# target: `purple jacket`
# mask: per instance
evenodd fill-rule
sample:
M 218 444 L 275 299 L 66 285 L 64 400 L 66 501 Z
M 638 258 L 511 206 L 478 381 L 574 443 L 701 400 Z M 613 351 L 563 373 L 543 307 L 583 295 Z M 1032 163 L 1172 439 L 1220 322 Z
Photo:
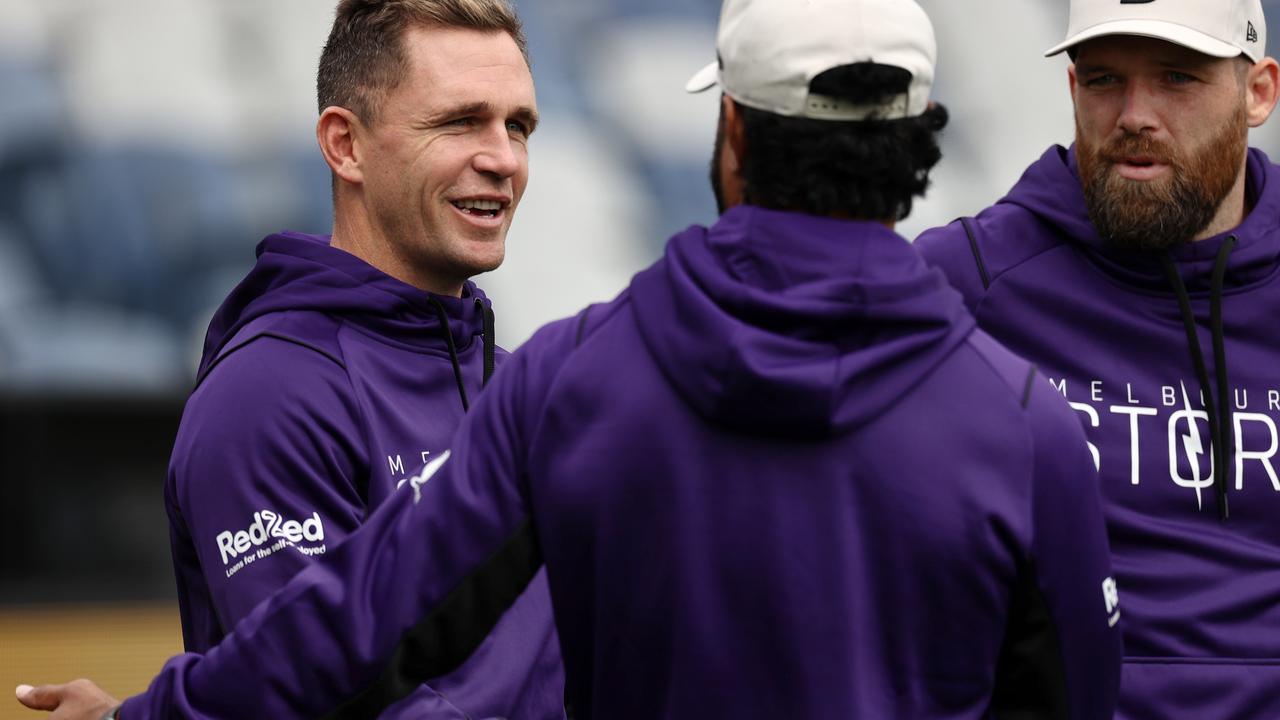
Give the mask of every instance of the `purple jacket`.
M 318 237 L 289 233 L 267 237 L 259 246 L 257 265 L 221 307 L 210 325 L 195 389 L 185 409 L 171 461 L 165 492 L 185 643 L 188 651 L 205 652 L 217 644 L 231 627 L 300 570 L 337 547 L 408 478 L 446 450 L 468 402 L 475 399 L 494 362 L 491 313 L 484 295 L 469 282 L 461 299 L 431 295 L 400 282 Z M 468 663 L 454 673 L 434 680 L 384 717 L 463 718 L 469 716 L 563 717 L 562 676 L 545 582 L 536 583 Z M 351 625 L 354 641 L 361 641 L 359 625 Z
M 1072 151 L 1055 146 L 1029 168 L 1007 197 L 978 215 L 923 234 L 917 243 L 927 261 L 945 270 L 984 330 L 1042 368 L 1078 412 L 1100 470 L 1115 567 L 1125 604 L 1125 658 L 1120 718 L 1280 718 L 1280 485 L 1275 456 L 1280 450 L 1280 191 L 1280 172 L 1260 151 L 1250 150 L 1247 165 L 1248 218 L 1228 234 L 1173 249 L 1167 265 L 1158 255 L 1126 254 L 1105 247 L 1089 221 Z M 1221 257 L 1223 276 L 1221 291 L 1213 291 L 1213 272 Z M 1175 286 L 1185 285 L 1188 312 L 1182 311 Z M 1220 320 L 1213 319 L 1214 297 L 1221 299 Z M 1197 340 L 1189 340 L 1188 318 Z
M 974 327 L 957 294 L 895 234 L 878 225 L 738 207 L 710 229 L 694 227 L 671 240 L 664 259 L 640 274 L 617 300 L 544 328 L 512 357 L 464 421 L 447 458 L 432 463 L 382 506 L 359 532 L 250 614 L 217 649 L 172 660 L 145 695 L 128 700 L 122 714 L 155 701 L 214 717 L 309 715 L 366 718 L 415 682 L 460 660 L 545 563 L 566 666 L 568 707 L 576 718 L 914 718 L 1057 717 L 1092 720 L 1110 715 L 1119 677 L 1118 615 L 1093 467 L 1079 425 L 1047 381 Z M 306 648 L 305 664 L 287 653 Z M 331 630 L 359 626 L 358 636 Z

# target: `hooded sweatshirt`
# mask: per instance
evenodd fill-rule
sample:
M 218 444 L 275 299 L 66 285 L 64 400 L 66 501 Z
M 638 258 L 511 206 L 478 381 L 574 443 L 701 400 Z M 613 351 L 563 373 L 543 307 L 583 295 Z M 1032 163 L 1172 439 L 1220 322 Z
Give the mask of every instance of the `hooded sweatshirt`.
M 403 283 L 328 243 L 328 238 L 286 233 L 267 237 L 259 246 L 256 266 L 219 309 L 209 327 L 195 389 L 185 409 L 171 460 L 165 492 L 186 649 L 201 653 L 213 647 L 245 615 L 300 570 L 339 545 L 408 478 L 446 450 L 467 405 L 474 400 L 493 369 L 492 314 L 481 290 L 467 282 L 461 298 L 431 295 Z M 536 582 L 469 662 L 450 676 L 434 679 L 384 717 L 450 718 L 505 716 L 552 718 L 562 717 L 562 681 L 545 582 Z M 311 647 L 296 646 L 289 665 L 305 662 Z M 345 627 L 358 641 L 371 618 Z
M 1007 196 L 978 215 L 923 234 L 916 243 L 928 262 L 942 269 L 962 294 L 981 327 L 1016 352 L 1038 364 L 1077 411 L 1100 474 L 1115 568 L 1125 604 L 1125 660 L 1119 718 L 1280 718 L 1280 475 L 1276 472 L 1280 410 L 1280 173 L 1261 151 L 1250 150 L 1246 163 L 1248 218 L 1228 233 L 1154 254 L 1122 252 L 1101 241 L 1089 220 L 1073 151 L 1054 146 L 1032 165 Z
M 545 560 L 567 673 L 566 704 L 573 718 L 867 718 L 1106 717 L 1112 711 L 1119 670 L 1119 632 L 1096 480 L 1080 426 L 1050 385 L 975 327 L 956 293 L 897 236 L 885 227 L 740 206 L 710 228 L 694 227 L 672 239 L 662 260 L 638 275 L 618 299 L 542 329 L 515 354 L 463 423 L 448 456 L 416 475 L 350 539 L 253 612 L 213 654 L 173 659 L 145 695 L 126 701 L 122 716 L 159 696 L 185 710 L 233 716 L 245 708 L 353 718 L 368 716 L 422 674 L 448 667 L 526 585 Z M 321 641 L 329 650 L 287 673 L 278 667 L 279 649 Z M 330 633 L 376 610 L 379 621 L 360 643 Z

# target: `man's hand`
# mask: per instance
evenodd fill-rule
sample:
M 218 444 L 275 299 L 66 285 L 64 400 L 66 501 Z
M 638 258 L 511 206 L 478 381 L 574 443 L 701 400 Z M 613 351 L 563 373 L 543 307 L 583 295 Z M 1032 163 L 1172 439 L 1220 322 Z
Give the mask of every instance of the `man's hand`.
M 16 688 L 16 694 L 18 701 L 30 709 L 52 711 L 51 720 L 100 720 L 111 710 L 119 705 L 118 701 L 107 694 L 90 680 L 80 679 L 64 685 L 47 685 L 36 687 L 21 685 Z

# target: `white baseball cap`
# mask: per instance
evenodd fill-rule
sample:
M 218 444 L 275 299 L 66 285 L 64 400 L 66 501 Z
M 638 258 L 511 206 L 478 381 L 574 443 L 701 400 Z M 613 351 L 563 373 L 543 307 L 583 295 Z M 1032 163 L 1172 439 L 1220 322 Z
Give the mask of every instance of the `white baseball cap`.
M 1093 38 L 1110 35 L 1136 35 L 1165 40 L 1213 57 L 1230 58 L 1243 54 L 1256 63 L 1266 55 L 1266 23 L 1260 0 L 1071 0 L 1067 40 L 1047 50 L 1045 56 L 1052 56 Z
M 912 0 L 724 0 L 717 39 L 718 60 L 696 73 L 686 86 L 687 92 L 702 92 L 718 84 L 725 93 L 743 105 L 782 116 L 844 121 L 917 117 L 927 109 L 936 58 L 936 41 L 928 15 Z M 816 76 L 835 67 L 866 62 L 899 67 L 912 75 L 907 93 L 887 103 L 860 104 L 809 93 L 809 85 Z

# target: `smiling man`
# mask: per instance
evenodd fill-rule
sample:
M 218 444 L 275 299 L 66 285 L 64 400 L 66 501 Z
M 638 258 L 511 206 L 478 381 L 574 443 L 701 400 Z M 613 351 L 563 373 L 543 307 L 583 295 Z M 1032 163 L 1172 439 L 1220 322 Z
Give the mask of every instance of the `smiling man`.
M 503 0 L 342 0 L 319 64 L 317 142 L 332 171 L 335 214 L 332 238 L 288 232 L 270 236 L 259 245 L 257 264 L 219 310 L 209 329 L 195 389 L 183 414 L 165 488 L 186 649 L 207 652 L 261 600 L 337 546 L 401 485 L 446 450 L 464 411 L 488 379 L 496 359 L 489 302 L 468 277 L 497 267 L 503 260 L 505 238 L 528 178 L 527 143 L 537 121 L 536 101 L 519 21 Z M 466 663 L 390 708 L 383 717 L 446 718 L 487 717 L 562 718 L 563 683 L 545 579 L 537 580 Z M 187 713 L 169 698 L 158 696 L 150 709 L 157 718 Z M 359 639 L 377 618 L 368 614 L 342 630 Z M 291 647 L 301 664 L 323 645 Z
M 1068 82 L 1075 109 L 1076 143 L 1047 150 L 1005 198 L 977 215 L 922 234 L 916 246 L 958 286 L 982 327 L 1041 368 L 1078 411 L 1101 475 L 1117 579 L 1124 596 L 1126 657 L 1118 718 L 1280 718 L 1280 545 L 1280 432 L 1280 333 L 1275 331 L 1280 285 L 1280 173 L 1262 152 L 1247 147 L 1248 128 L 1263 124 L 1277 101 L 1277 62 L 1266 56 L 1266 24 L 1259 0 L 1072 0 L 1068 38 L 1047 53 L 1069 52 Z

